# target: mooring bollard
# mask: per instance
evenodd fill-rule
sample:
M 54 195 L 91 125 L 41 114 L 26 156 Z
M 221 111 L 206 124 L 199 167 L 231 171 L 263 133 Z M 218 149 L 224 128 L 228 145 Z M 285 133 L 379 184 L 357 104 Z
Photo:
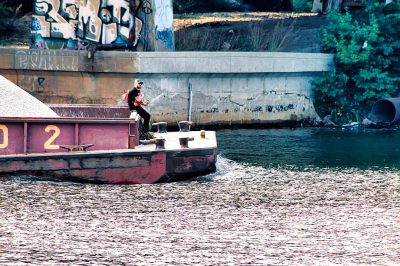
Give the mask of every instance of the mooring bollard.
M 155 142 L 156 144 L 156 150 L 166 149 L 165 148 L 165 139 L 163 138 L 156 138 Z
M 178 123 L 180 130 L 180 132 L 188 132 L 190 131 L 190 127 L 193 123 L 189 121 L 179 121 Z
M 189 148 L 188 142 L 191 141 L 195 140 L 194 139 L 193 137 L 183 137 L 179 138 L 179 141 L 181 148 Z
M 167 122 L 156 122 L 158 123 L 154 123 L 152 124 L 157 126 L 157 132 L 160 133 L 167 133 Z

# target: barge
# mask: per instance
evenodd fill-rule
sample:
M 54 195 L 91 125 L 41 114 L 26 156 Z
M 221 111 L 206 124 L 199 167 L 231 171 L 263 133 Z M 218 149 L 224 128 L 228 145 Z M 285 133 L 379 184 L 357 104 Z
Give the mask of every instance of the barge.
M 139 137 L 140 117 L 128 118 L 129 112 L 126 106 L 76 105 L 66 105 L 60 106 L 48 106 L 61 116 L 57 118 L 0 118 L 0 176 L 30 175 L 35 176 L 44 176 L 63 180 L 98 183 L 115 184 L 148 184 L 162 182 L 176 181 L 214 172 L 216 168 L 217 152 L 217 146 L 216 135 L 214 131 L 190 131 L 189 123 L 184 121 L 180 122 L 181 127 L 179 132 L 166 132 L 166 123 L 158 123 L 158 130 L 154 134 L 154 138 L 142 142 Z

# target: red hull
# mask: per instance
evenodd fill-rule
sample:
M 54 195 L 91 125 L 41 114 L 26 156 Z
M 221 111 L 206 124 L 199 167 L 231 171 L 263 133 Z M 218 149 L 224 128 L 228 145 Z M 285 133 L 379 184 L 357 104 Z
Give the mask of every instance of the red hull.
M 149 184 L 161 182 L 175 181 L 188 178 L 197 175 L 206 174 L 215 171 L 215 164 L 217 151 L 213 149 L 208 149 L 194 152 L 190 151 L 192 155 L 174 151 L 172 152 L 161 151 L 149 152 L 139 152 L 132 150 L 108 152 L 104 151 L 72 153 L 39 154 L 29 155 L 0 156 L 0 176 L 28 175 L 52 177 L 57 179 L 96 183 L 121 184 Z M 201 153 L 207 153 L 207 156 L 202 156 Z
M 129 151 L 120 151 L 108 152 L 99 151 L 95 152 L 91 152 L 64 154 L 66 153 L 25 155 L 7 156 L 0 157 L 0 175 L 6 176 L 19 175 L 47 176 L 67 180 L 73 180 L 99 183 L 122 184 L 146 184 L 167 181 L 165 168 L 166 164 L 166 156 L 165 152 L 149 152 L 149 153 Z
M 176 132 L 155 134 L 160 138 L 164 139 L 165 145 L 160 148 L 156 144 L 144 145 L 139 145 L 138 120 L 118 118 L 126 109 L 122 108 L 102 109 L 98 106 L 93 107 L 85 106 L 79 109 L 75 106 L 69 110 L 64 105 L 62 112 L 76 112 L 90 116 L 97 114 L 103 116 L 110 116 L 114 118 L 47 118 L 0 118 L 0 176 L 24 175 L 45 176 L 69 180 L 76 180 L 99 183 L 122 184 L 145 184 L 177 180 L 215 171 L 217 152 L 215 133 L 211 132 L 206 133 L 207 137 L 202 136 L 199 132 Z M 179 140 L 183 137 L 191 139 L 190 145 L 182 146 Z

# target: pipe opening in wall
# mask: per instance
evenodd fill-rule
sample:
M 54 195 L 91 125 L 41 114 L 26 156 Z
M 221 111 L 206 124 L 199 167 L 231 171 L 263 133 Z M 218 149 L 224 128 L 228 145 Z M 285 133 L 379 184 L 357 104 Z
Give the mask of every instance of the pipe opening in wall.
M 400 118 L 400 98 L 391 98 L 387 99 L 383 99 L 379 100 L 373 105 L 370 116 L 371 116 L 371 120 L 375 122 L 376 123 L 388 123 L 392 124 L 398 122 Z

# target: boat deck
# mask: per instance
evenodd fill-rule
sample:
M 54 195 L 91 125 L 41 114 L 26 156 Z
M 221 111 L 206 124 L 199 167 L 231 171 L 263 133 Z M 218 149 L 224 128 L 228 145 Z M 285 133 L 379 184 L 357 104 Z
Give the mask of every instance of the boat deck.
M 193 149 L 204 149 L 205 147 L 212 148 L 216 148 L 217 146 L 216 136 L 214 131 L 204 131 L 205 135 L 205 139 L 201 137 L 201 131 L 191 131 L 189 132 L 178 132 L 156 133 L 154 135 L 155 138 L 161 138 L 165 139 L 165 145 L 164 143 L 165 150 L 182 150 L 179 140 L 179 138 L 183 138 L 185 137 L 192 138 L 194 139 L 188 142 L 188 148 Z M 135 150 L 140 151 L 149 151 L 156 150 L 156 144 L 152 143 L 148 144 L 141 144 L 135 147 Z

